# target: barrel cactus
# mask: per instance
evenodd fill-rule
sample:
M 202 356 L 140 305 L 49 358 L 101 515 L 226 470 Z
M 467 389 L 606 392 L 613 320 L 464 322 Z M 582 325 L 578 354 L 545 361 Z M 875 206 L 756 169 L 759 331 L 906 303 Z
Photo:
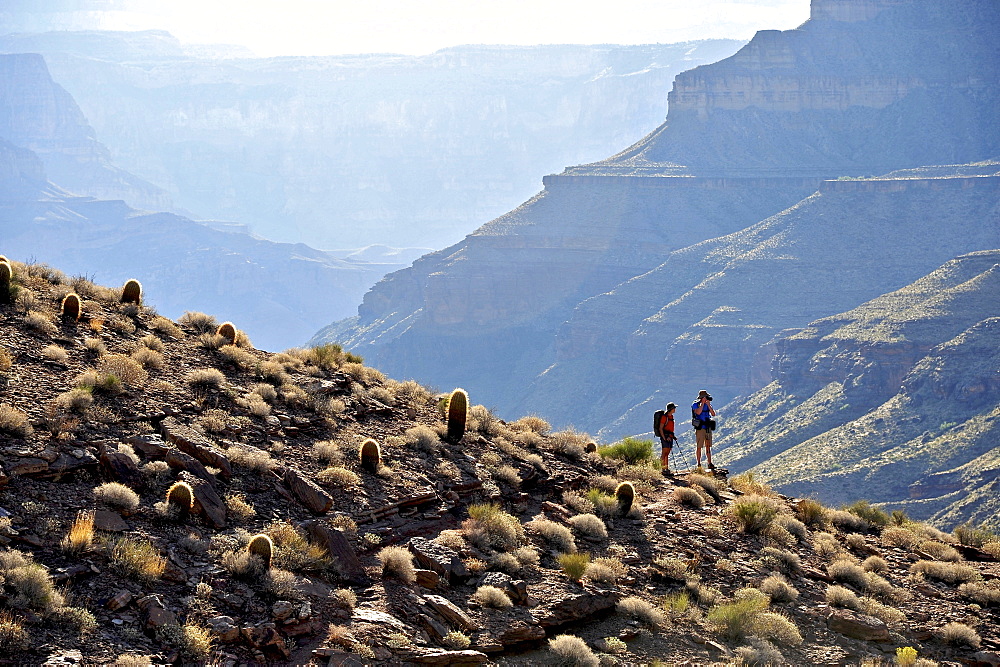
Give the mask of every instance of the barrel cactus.
M 372 472 L 376 472 L 379 468 L 381 464 L 381 452 L 380 447 L 374 439 L 367 439 L 361 445 L 359 451 L 360 463 L 363 468 Z
M 193 508 L 194 500 L 194 493 L 192 487 L 188 483 L 181 481 L 173 484 L 168 490 L 166 496 L 167 507 L 176 509 L 182 518 L 187 516 Z
M 615 495 L 618 501 L 620 514 L 625 515 L 632 509 L 635 496 L 635 490 L 632 482 L 623 482 L 615 489 Z
M 270 537 L 264 534 L 256 534 L 250 541 L 247 547 L 248 552 L 252 555 L 259 557 L 263 562 L 266 570 L 271 568 L 274 546 Z
M 82 312 L 82 307 L 80 297 L 74 293 L 70 293 L 62 301 L 62 317 L 75 320 L 79 320 Z
M 129 303 L 140 304 L 142 299 L 142 287 L 140 281 L 133 279 L 129 279 L 123 287 L 121 301 L 123 303 Z
M 447 430 L 447 438 L 453 442 L 459 442 L 465 434 L 468 411 L 468 396 L 464 389 L 456 388 L 452 393 L 450 397 L 448 407 Z
M 231 322 L 224 322 L 216 329 L 216 335 L 221 336 L 227 340 L 229 344 L 235 344 L 237 332 L 234 326 Z

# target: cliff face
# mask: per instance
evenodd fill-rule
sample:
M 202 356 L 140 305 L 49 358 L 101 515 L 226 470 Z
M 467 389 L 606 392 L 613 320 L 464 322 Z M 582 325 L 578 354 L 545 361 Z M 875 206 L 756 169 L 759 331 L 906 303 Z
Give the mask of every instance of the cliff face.
M 97 141 L 94 132 L 71 96 L 60 86 L 53 81 L 42 57 L 36 54 L 0 55 L 0 137 L 15 145 L 31 150 L 42 160 L 49 178 L 76 193 L 109 199 L 120 198 L 143 208 L 170 208 L 170 200 L 166 192 L 113 166 L 107 149 Z
M 463 382 L 504 412 L 542 412 L 559 423 L 595 430 L 607 438 L 645 431 L 652 407 L 711 386 L 720 403 L 767 385 L 774 335 L 897 289 L 958 254 L 998 246 L 996 165 L 929 168 L 872 180 L 821 181 L 819 177 L 948 164 L 955 155 L 978 161 L 987 150 L 1000 151 L 995 44 L 990 35 L 1000 13 L 995 3 L 969 2 L 816 3 L 817 15 L 799 30 L 762 34 L 732 58 L 678 75 L 674 91 L 719 85 L 719 95 L 706 93 L 688 106 L 672 103 L 667 122 L 635 146 L 605 161 L 576 167 L 546 178 L 543 193 L 454 246 L 385 279 L 366 296 L 358 318 L 324 330 L 314 341 L 338 339 L 395 375 L 419 377 L 443 388 Z M 785 84 L 831 93 L 826 96 L 780 95 Z M 898 369 L 881 379 L 898 380 Z

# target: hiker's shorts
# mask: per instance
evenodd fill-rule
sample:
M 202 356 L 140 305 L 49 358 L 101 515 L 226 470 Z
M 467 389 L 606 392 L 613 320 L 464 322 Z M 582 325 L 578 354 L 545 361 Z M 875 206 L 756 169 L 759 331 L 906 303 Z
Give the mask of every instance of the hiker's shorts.
M 699 448 L 704 445 L 705 446 L 710 447 L 712 443 L 712 432 L 707 429 L 703 428 L 696 430 L 696 442 Z

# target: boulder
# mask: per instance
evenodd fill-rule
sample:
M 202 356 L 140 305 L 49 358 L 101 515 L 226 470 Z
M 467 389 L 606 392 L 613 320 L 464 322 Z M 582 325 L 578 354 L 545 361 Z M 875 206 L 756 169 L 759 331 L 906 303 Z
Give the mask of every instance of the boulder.
M 166 625 L 176 625 L 178 622 L 176 615 L 165 607 L 159 595 L 151 594 L 139 599 L 136 603 L 142 614 L 142 625 L 144 630 L 151 631 Z
M 322 521 L 310 520 L 301 524 L 313 542 L 325 547 L 330 556 L 336 559 L 338 573 L 349 583 L 363 584 L 369 581 L 352 545 L 341 530 L 328 527 Z
M 133 488 L 141 487 L 145 481 L 142 473 L 132 459 L 127 454 L 112 450 L 105 450 L 100 456 L 100 463 L 107 477 Z
M 409 657 L 409 662 L 418 664 L 447 665 L 455 667 L 459 667 L 482 664 L 488 660 L 486 654 L 474 650 L 444 651 L 442 650 Z
M 224 502 L 210 483 L 186 471 L 182 471 L 179 476 L 181 480 L 187 482 L 192 488 L 194 492 L 195 508 L 196 513 L 200 509 L 207 522 L 214 528 L 224 528 L 227 524 L 227 510 Z
M 450 623 L 467 631 L 477 631 L 481 629 L 478 623 L 477 623 L 463 611 L 444 597 L 436 595 L 424 595 L 422 598 L 435 613 L 445 619 Z
M 516 621 L 511 624 L 508 627 L 498 639 L 504 646 L 508 646 L 524 642 L 541 640 L 545 638 L 546 634 L 545 630 L 541 627 L 535 624 L 529 624 L 523 621 Z
M 209 628 L 219 641 L 225 643 L 235 642 L 240 636 L 240 630 L 235 623 L 234 618 L 227 616 L 217 616 L 207 620 L 206 622 Z
M 439 574 L 433 570 L 417 569 L 415 570 L 416 582 L 419 586 L 432 590 L 438 587 L 441 579 Z
M 333 504 L 333 498 L 315 483 L 306 477 L 303 473 L 292 467 L 287 467 L 284 474 L 284 481 L 298 500 L 313 513 L 320 514 L 328 512 Z
M 181 423 L 175 417 L 168 417 L 160 423 L 160 428 L 165 438 L 176 445 L 181 451 L 192 456 L 204 464 L 219 469 L 222 479 L 229 479 L 232 475 L 232 468 L 227 456 L 217 449 L 212 441 L 194 429 Z
M 144 435 L 131 436 L 125 440 L 132 448 L 146 458 L 157 459 L 162 459 L 169 448 L 160 435 L 156 434 L 148 434 Z
M 110 532 L 123 532 L 129 530 L 129 524 L 116 512 L 108 510 L 96 510 L 94 513 L 94 528 L 97 529 Z
M 165 462 L 172 468 L 178 470 L 186 471 L 214 486 L 217 482 L 216 478 L 210 473 L 200 461 L 189 455 L 171 447 L 166 453 L 165 458 Z
M 409 549 L 413 554 L 418 565 L 423 569 L 433 570 L 450 582 L 455 583 L 470 578 L 470 573 L 457 553 L 451 548 L 431 541 L 422 537 L 412 537 L 408 544 Z
M 532 611 L 532 616 L 537 624 L 542 628 L 546 628 L 579 622 L 601 612 L 613 609 L 621 597 L 619 593 L 608 590 L 585 590 L 578 592 L 564 592 L 555 597 L 547 595 L 542 597 L 548 601 Z
M 827 617 L 827 625 L 830 630 L 849 637 L 865 641 L 888 642 L 890 637 L 889 629 L 884 622 L 879 619 L 845 609 L 836 609 Z
M 290 652 L 282 636 L 276 629 L 273 623 L 263 623 L 256 626 L 242 628 L 241 634 L 248 645 L 261 651 L 268 660 L 275 661 L 286 661 L 290 656 Z

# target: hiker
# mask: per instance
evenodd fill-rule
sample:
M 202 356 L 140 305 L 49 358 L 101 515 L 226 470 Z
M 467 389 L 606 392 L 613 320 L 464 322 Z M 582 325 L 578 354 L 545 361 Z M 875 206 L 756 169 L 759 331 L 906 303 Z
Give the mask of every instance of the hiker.
M 669 457 L 674 443 L 677 439 L 674 433 L 675 428 L 674 423 L 674 412 L 677 407 L 673 402 L 669 402 L 666 406 L 664 411 L 657 411 L 655 415 L 654 432 L 659 438 L 661 443 L 661 466 L 663 470 L 669 473 Z
M 692 425 L 696 432 L 696 466 L 701 467 L 702 449 L 704 445 L 707 461 L 708 470 L 716 470 L 712 460 L 711 446 L 712 442 L 712 432 L 715 428 L 715 422 L 712 418 L 717 414 L 711 404 L 712 398 L 705 389 L 699 391 L 698 398 L 692 405 Z

